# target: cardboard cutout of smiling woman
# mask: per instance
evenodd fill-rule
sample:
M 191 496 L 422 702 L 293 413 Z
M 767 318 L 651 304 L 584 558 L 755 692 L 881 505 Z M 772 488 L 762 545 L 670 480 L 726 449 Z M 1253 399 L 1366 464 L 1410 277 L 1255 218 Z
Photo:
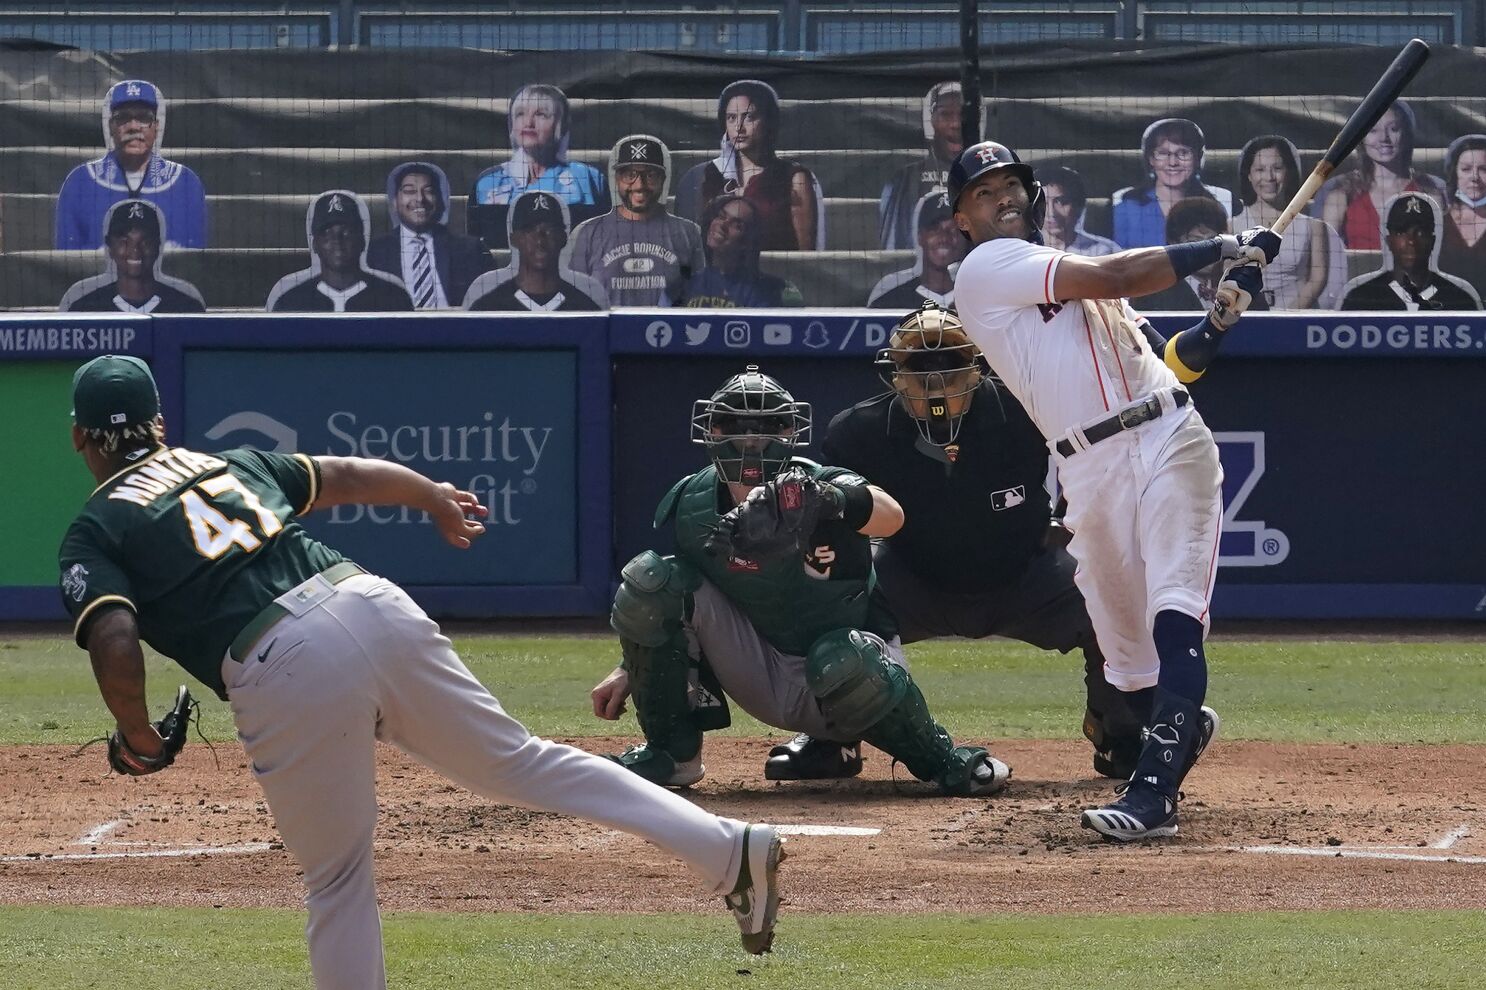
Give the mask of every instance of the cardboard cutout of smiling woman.
M 413 310 L 413 303 L 401 280 L 368 267 L 366 257 L 370 223 L 368 207 L 356 194 L 347 190 L 332 190 L 321 194 L 310 204 L 306 216 L 306 235 L 311 254 L 310 268 L 282 277 L 270 292 L 265 307 L 268 312 L 394 312 Z
M 509 229 L 507 213 L 515 198 L 529 189 L 548 192 L 563 201 L 573 224 L 607 213 L 611 207 L 610 193 L 604 173 L 590 165 L 568 160 L 572 121 L 569 100 L 559 87 L 545 84 L 527 84 L 511 98 L 507 118 L 507 128 L 512 157 L 504 163 L 488 168 L 476 178 L 468 198 L 467 233 L 481 239 L 490 250 L 506 248 Z
M 1151 123 L 1143 133 L 1141 145 L 1144 179 L 1140 184 L 1118 190 L 1113 194 L 1114 240 L 1125 249 L 1166 244 L 1166 219 L 1172 206 L 1184 199 L 1204 196 L 1218 201 L 1231 217 L 1232 198 L 1228 190 L 1205 184 L 1201 177 L 1206 138 L 1196 122 L 1183 118 L 1162 118 Z
M 516 198 L 507 214 L 507 234 L 511 247 L 511 260 L 507 267 L 483 275 L 472 284 L 463 303 L 465 309 L 475 311 L 552 312 L 596 311 L 607 308 L 608 303 L 603 285 L 589 276 L 563 267 L 563 256 L 571 226 L 566 204 L 554 194 L 530 189 Z
M 195 313 L 205 312 L 204 300 L 195 286 L 183 280 L 164 275 L 162 269 L 165 240 L 165 222 L 155 204 L 139 199 L 128 199 L 111 206 L 104 217 L 104 243 L 107 265 L 105 273 L 77 282 L 66 291 L 57 309 L 62 312 Z
M 127 199 L 144 199 L 154 204 L 169 221 L 171 246 L 202 248 L 207 246 L 206 224 L 207 210 L 204 186 L 192 170 L 161 155 L 165 129 L 166 103 L 157 86 L 144 80 L 126 80 L 113 85 L 105 95 L 101 112 L 105 155 L 79 165 L 68 174 L 57 196 L 54 246 L 61 250 L 95 249 L 103 245 L 103 218 L 111 206 Z

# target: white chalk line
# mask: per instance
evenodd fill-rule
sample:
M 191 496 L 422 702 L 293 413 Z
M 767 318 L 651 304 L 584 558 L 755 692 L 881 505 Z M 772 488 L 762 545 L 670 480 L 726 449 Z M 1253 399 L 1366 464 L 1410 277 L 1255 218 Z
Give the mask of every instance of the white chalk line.
M 209 856 L 243 854 L 266 851 L 272 848 L 271 843 L 257 842 L 223 846 L 213 846 L 108 852 L 9 855 L 0 857 L 0 862 L 41 862 L 143 858 L 173 858 L 195 856 Z
M 1386 851 L 1379 849 L 1366 849 L 1351 847 L 1295 847 L 1273 846 L 1246 846 L 1242 847 L 1225 847 L 1231 851 L 1260 854 L 1384 860 L 1441 863 L 1486 864 L 1486 857 L 1451 855 L 1446 856 Z
M 776 832 L 783 835 L 812 836 L 839 836 L 868 837 L 880 834 L 881 828 L 826 825 L 802 824 L 789 825 L 773 825 Z

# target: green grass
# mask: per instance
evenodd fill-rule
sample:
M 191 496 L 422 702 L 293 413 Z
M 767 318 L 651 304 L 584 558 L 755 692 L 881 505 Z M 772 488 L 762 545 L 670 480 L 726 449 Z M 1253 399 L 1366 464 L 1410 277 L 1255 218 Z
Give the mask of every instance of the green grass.
M 1284 741 L 1486 743 L 1486 721 L 1480 718 L 1481 685 L 1486 682 L 1486 643 L 1218 641 L 1210 643 L 1211 700 L 1224 716 L 1224 737 Z M 1016 737 L 1069 738 L 1076 734 L 1083 701 L 1082 657 L 1044 652 L 1019 643 L 942 641 L 911 646 L 909 662 L 934 712 L 957 736 L 984 739 Z M 512 713 L 542 735 L 572 736 L 638 733 L 632 714 L 613 724 L 592 717 L 587 692 L 618 660 L 617 642 L 599 637 L 469 637 L 456 642 L 467 663 Z M 0 641 L 0 744 L 51 742 L 77 744 L 110 728 L 84 653 L 63 638 Z M 148 674 L 153 710 L 163 711 L 177 684 L 190 679 L 175 665 L 152 656 Z M 205 696 L 204 729 L 215 740 L 234 736 L 226 705 Z M 736 710 L 729 734 L 755 736 L 772 732 Z
M 801 990 L 967 990 L 974 988 L 1206 987 L 1214 990 L 1475 988 L 1486 961 L 1486 921 L 1473 912 L 1325 912 L 1143 917 L 785 916 L 775 954 L 761 958 L 744 955 L 725 916 L 392 914 L 384 918 L 390 984 L 398 990 L 447 990 L 452 986 L 546 990 L 587 986 L 615 990 L 718 988 Z M 0 908 L 0 972 L 12 990 L 63 990 L 180 985 L 202 990 L 307 990 L 309 982 L 301 914 L 284 911 L 150 909 Z

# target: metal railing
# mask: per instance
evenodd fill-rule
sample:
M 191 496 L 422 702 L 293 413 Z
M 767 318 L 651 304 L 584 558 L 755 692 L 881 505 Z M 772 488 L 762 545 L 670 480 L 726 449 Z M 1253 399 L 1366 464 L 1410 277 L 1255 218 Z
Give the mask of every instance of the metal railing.
M 135 2 L 21 0 L 0 12 L 0 38 L 17 37 L 103 50 L 364 46 L 387 47 L 426 46 L 551 50 L 636 49 L 717 52 L 767 51 L 818 54 L 953 47 L 957 42 L 959 6 L 951 0 L 926 4 L 785 0 L 709 3 L 660 0 L 487 0 L 478 4 L 467 0 L 332 0 L 272 3 L 261 0 L 212 0 L 190 3 L 150 0 Z M 1245 43 L 1349 43 L 1392 44 L 1416 35 L 1443 44 L 1486 45 L 1486 0 L 1018 0 L 982 4 L 982 36 L 988 44 L 1087 39 L 1214 41 Z

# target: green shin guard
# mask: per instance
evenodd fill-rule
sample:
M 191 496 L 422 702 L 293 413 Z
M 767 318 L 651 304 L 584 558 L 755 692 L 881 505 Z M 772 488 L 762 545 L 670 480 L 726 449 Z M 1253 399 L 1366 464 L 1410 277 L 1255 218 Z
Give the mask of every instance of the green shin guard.
M 690 760 L 701 750 L 702 732 L 694 723 L 688 701 L 690 662 L 683 641 L 656 647 L 644 647 L 622 639 L 623 667 L 629 675 L 630 690 L 637 718 L 648 745 L 665 751 L 679 762 Z
M 833 737 L 845 739 L 861 738 L 900 761 L 917 779 L 941 782 L 965 770 L 969 757 L 961 760 L 948 733 L 931 717 L 924 698 L 906 670 L 891 660 L 880 638 L 855 630 L 844 629 L 825 634 L 813 644 L 806 658 L 807 682 L 833 727 Z
M 702 734 L 693 719 L 688 699 L 692 664 L 682 623 L 691 606 L 691 596 L 701 584 L 701 575 L 683 561 L 646 551 L 629 562 L 621 571 L 622 581 L 611 612 L 611 626 L 620 634 L 623 657 L 638 720 L 649 746 L 663 750 L 680 763 L 691 759 L 701 750 Z

